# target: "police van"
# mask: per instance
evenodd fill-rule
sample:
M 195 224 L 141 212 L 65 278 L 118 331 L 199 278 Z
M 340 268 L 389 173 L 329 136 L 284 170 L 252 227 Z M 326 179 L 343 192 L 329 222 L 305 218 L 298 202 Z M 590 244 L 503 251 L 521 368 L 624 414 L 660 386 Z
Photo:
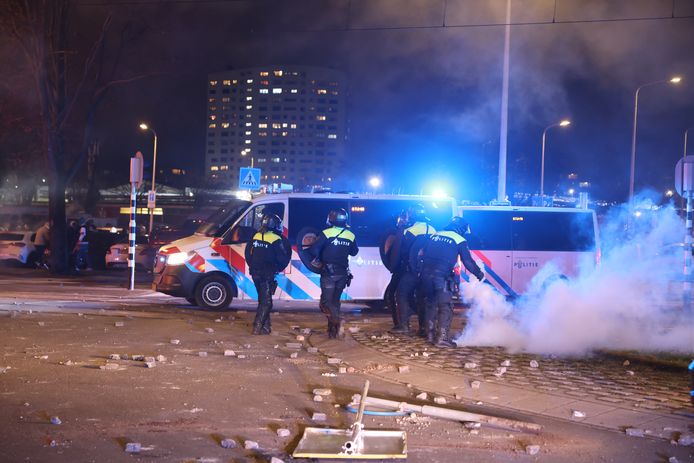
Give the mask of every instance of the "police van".
M 330 209 L 343 208 L 349 212 L 349 224 L 356 237 L 360 252 L 354 257 L 350 257 L 350 268 L 354 278 L 342 297 L 348 300 L 382 300 L 391 275 L 382 257 L 393 237 L 397 217 L 410 206 L 423 204 L 433 225 L 436 229 L 444 227 L 456 212 L 455 201 L 451 198 L 438 198 L 427 196 L 340 194 L 324 193 L 280 193 L 261 195 L 249 201 L 240 199 L 233 200 L 202 223 L 194 235 L 175 241 L 159 250 L 155 263 L 153 289 L 174 296 L 186 298 L 191 304 L 214 309 L 225 309 L 233 298 L 256 300 L 257 296 L 245 258 L 246 245 L 258 229 L 264 214 L 276 214 L 283 219 L 284 233 L 292 245 L 291 264 L 277 277 L 278 287 L 275 298 L 287 300 L 318 300 L 320 296 L 319 274 L 305 251 L 326 226 L 326 219 Z
M 506 296 L 516 297 L 525 292 L 531 281 L 545 265 L 552 263 L 555 271 L 546 278 L 571 278 L 576 276 L 582 266 L 596 265 L 600 256 L 598 225 L 595 212 L 587 209 L 536 207 L 489 206 L 460 206 L 457 212 L 470 223 L 471 234 L 466 237 L 473 257 L 483 270 L 488 280 Z M 469 279 L 469 275 L 462 273 L 463 280 Z

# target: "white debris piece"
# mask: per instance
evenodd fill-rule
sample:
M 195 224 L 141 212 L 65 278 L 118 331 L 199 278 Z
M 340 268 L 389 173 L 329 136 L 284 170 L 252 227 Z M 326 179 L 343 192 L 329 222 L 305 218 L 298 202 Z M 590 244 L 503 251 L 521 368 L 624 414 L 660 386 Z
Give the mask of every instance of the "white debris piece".
M 636 375 L 635 374 L 635 372 L 631 370 L 626 370 L 627 375 L 632 376 Z
M 224 356 L 229 357 L 231 357 L 236 356 L 236 355 L 235 351 L 231 350 L 225 350 L 224 352 Z
M 153 361 L 151 362 L 146 361 L 145 363 L 145 367 L 148 368 L 155 368 L 156 366 L 156 362 Z
M 531 455 L 535 455 L 539 453 L 540 449 L 540 445 L 527 445 L 525 449 L 527 454 Z
M 302 344 L 300 343 L 289 342 L 285 344 L 286 348 L 291 349 L 300 349 L 302 348 Z
M 337 364 L 341 363 L 341 359 L 337 358 L 328 358 L 327 361 L 328 364 Z
M 210 334 L 214 333 L 214 329 L 209 327 L 208 327 L 204 329 L 206 330 L 205 331 Z
M 307 350 L 308 353 L 314 353 L 314 354 L 318 352 L 318 348 L 314 347 L 308 347 Z
M 99 367 L 102 370 L 115 370 L 119 368 L 118 364 L 112 363 L 106 363 L 106 364 Z
M 171 339 L 169 344 L 176 345 L 180 344 L 180 340 L 178 339 Z
M 0 374 L 4 374 L 5 373 L 12 368 L 9 366 L 6 367 L 0 367 Z
M 623 362 L 623 366 L 628 366 L 630 365 L 630 361 L 629 360 L 626 360 Z
M 305 336 L 303 335 L 297 335 L 296 337 L 296 341 L 302 342 L 305 341 Z
M 53 416 L 50 418 L 50 422 L 55 425 L 60 425 L 62 422 L 58 416 Z
M 259 444 L 257 442 L 249 440 L 245 440 L 247 441 L 244 441 L 244 448 L 248 450 L 257 449 L 259 448 Z
M 315 402 L 323 402 L 323 396 L 318 395 L 314 395 L 313 400 Z
M 129 442 L 130 443 L 126 443 L 125 450 L 126 453 L 139 453 L 142 449 L 141 443 L 137 443 Z
M 539 367 L 539 363 L 535 360 L 531 360 L 529 363 L 531 368 L 537 368 Z
M 481 423 L 479 422 L 464 422 L 464 427 L 467 429 L 478 429 L 481 427 Z
M 45 323 L 43 321 L 39 321 L 38 324 L 38 325 L 43 327 L 44 325 L 45 327 Z
M 115 322 L 115 327 L 122 327 L 124 326 L 124 322 Z
M 120 360 L 121 358 L 119 354 L 110 354 L 108 358 L 111 360 Z
M 436 397 L 435 396 L 434 401 L 436 404 L 445 405 L 447 402 L 446 398 L 442 397 Z
M 686 446 L 690 446 L 694 444 L 694 435 L 690 434 L 686 434 L 684 433 L 679 436 L 677 443 L 679 445 Z
M 410 367 L 407 365 L 400 365 L 402 366 L 398 366 L 398 372 L 401 373 L 409 373 L 410 371 Z
M 360 327 L 354 326 L 350 326 L 348 329 L 349 332 L 352 333 L 358 333 L 360 331 Z
M 323 396 L 328 396 L 332 394 L 332 390 L 331 389 L 323 388 L 318 388 L 313 390 L 313 394 Z
M 506 367 L 498 367 L 495 371 L 494 376 L 498 377 L 499 378 L 503 376 L 506 373 L 507 369 Z
M 298 354 L 297 352 L 293 352 L 290 354 L 290 358 L 294 359 L 298 358 Z
M 431 354 L 428 352 L 422 352 L 421 355 L 426 358 L 428 358 Z
M 669 456 L 668 463 L 679 463 L 679 460 L 674 456 L 670 457 Z
M 151 356 L 146 356 L 148 357 L 145 357 L 144 361 L 150 363 L 154 363 L 156 361 L 155 357 Z
M 289 437 L 291 434 L 290 430 L 285 428 L 279 428 L 277 431 L 278 438 L 279 437 Z
M 314 414 L 313 412 L 312 419 L 314 421 L 326 421 L 327 419 L 327 417 L 325 413 L 323 413 L 315 412 Z
M 200 351 L 202 352 L 198 352 L 198 356 L 201 357 L 207 357 L 208 355 L 208 353 L 204 351 Z
M 278 458 L 274 457 L 272 457 L 270 461 L 270 463 L 284 463 L 284 461 Z
M 645 433 L 643 429 L 635 428 L 633 428 L 629 427 L 631 428 L 626 428 L 625 431 L 626 435 L 633 437 L 644 437 Z
M 137 361 L 145 361 L 145 356 L 143 355 L 135 354 L 137 355 L 132 355 L 132 360 Z
M 428 398 L 428 394 L 426 392 L 422 392 L 416 396 L 417 399 L 422 400 L 427 400 Z
M 164 362 L 168 359 L 163 355 L 159 355 L 156 357 L 156 361 L 159 362 Z
M 228 449 L 232 449 L 237 447 L 237 446 L 236 442 L 232 439 L 227 438 L 220 441 L 220 443 L 221 447 Z
M 478 366 L 477 363 L 473 362 L 467 362 L 464 364 L 464 368 L 467 369 L 473 369 L 477 367 Z
M 573 418 L 584 418 L 586 417 L 586 413 L 581 411 L 575 410 L 573 410 L 572 415 Z
M 507 359 L 501 362 L 500 366 L 505 367 L 510 367 L 511 365 L 511 361 Z

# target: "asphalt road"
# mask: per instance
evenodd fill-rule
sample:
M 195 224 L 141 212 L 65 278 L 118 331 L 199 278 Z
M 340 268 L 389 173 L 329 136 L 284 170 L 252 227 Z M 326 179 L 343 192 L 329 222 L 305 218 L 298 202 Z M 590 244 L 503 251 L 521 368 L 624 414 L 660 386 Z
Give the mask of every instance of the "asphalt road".
M 669 442 L 693 431 L 694 420 L 681 413 L 685 428 L 670 430 L 670 439 L 660 436 L 668 426 L 645 428 L 647 437 L 630 437 L 621 429 L 583 423 L 495 403 L 491 396 L 473 403 L 462 388 L 464 380 L 442 367 L 403 360 L 374 344 L 370 334 L 388 327 L 389 315 L 368 311 L 357 305 L 345 306 L 350 327 L 355 328 L 345 341 L 327 341 L 324 318 L 313 303 L 278 304 L 271 336 L 250 336 L 254 305 L 234 302 L 231 309 L 220 313 L 197 309 L 178 299 L 149 292 L 147 275 L 142 275 L 136 292 L 125 291 L 123 271 L 57 279 L 39 270 L 5 269 L 0 270 L 0 343 L 3 355 L 0 368 L 0 461 L 82 462 L 87 461 L 265 462 L 274 457 L 287 461 L 306 426 L 347 428 L 355 416 L 343 409 L 367 378 L 372 381 L 371 396 L 418 403 L 415 395 L 425 392 L 435 395 L 442 384 L 460 384 L 464 397 L 454 399 L 451 393 L 445 406 L 538 423 L 544 428 L 538 434 L 522 433 L 484 426 L 471 430 L 460 423 L 422 417 L 366 417 L 367 429 L 401 429 L 407 432 L 409 462 L 547 461 L 552 462 L 641 462 L 694 461 L 694 448 Z M 314 401 L 314 388 L 328 388 L 333 392 L 321 402 Z M 394 367 L 407 363 L 413 369 L 404 381 Z M 149 357 L 163 356 L 149 368 L 135 356 Z M 141 443 L 140 453 L 125 453 L 127 443 Z M 228 450 L 219 444 L 223 438 L 232 439 L 238 447 Z M 314 412 L 326 413 L 326 422 L 311 420 Z M 244 449 L 245 440 L 257 441 L 259 449 Z M 539 445 L 539 453 L 531 456 L 526 450 L 528 445 Z M 389 341 L 399 349 L 407 348 L 407 340 Z M 341 364 L 328 364 L 328 357 L 340 354 Z M 289 437 L 277 436 L 280 428 L 289 429 Z M 547 391 L 548 402 L 559 392 Z M 299 342 L 300 350 L 286 345 Z M 50 423 L 55 416 L 61 424 Z

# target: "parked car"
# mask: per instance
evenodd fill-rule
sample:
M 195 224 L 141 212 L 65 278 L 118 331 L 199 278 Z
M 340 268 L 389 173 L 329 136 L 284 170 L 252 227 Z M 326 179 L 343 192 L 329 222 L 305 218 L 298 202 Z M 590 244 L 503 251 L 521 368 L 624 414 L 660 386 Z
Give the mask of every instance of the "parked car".
M 110 246 L 105 255 L 105 264 L 108 269 L 127 268 L 128 264 L 129 250 L 129 243 L 127 238 L 122 238 L 117 243 Z M 138 235 L 136 238 L 136 247 L 135 260 L 136 268 L 141 268 L 151 270 L 153 266 L 154 257 L 159 246 L 153 247 L 149 245 L 147 236 Z
M 18 263 L 24 265 L 33 265 L 36 258 L 34 242 L 35 236 L 35 232 L 27 231 L 10 231 L 6 232 L 0 232 L 0 261 L 11 263 Z

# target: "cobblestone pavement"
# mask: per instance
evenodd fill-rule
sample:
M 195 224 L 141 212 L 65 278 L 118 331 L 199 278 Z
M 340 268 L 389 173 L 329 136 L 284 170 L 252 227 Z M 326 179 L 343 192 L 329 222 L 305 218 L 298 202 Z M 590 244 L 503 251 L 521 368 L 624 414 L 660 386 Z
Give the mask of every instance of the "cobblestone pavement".
M 444 370 L 470 380 L 476 380 L 538 391 L 549 394 L 608 404 L 615 407 L 648 411 L 665 414 L 679 414 L 690 411 L 688 392 L 688 377 L 686 372 L 670 368 L 661 368 L 636 362 L 625 365 L 624 361 L 597 355 L 591 358 L 578 359 L 547 357 L 525 354 L 510 354 L 500 347 L 462 347 L 450 349 L 433 347 L 420 338 L 392 335 L 373 330 L 353 333 L 354 339 L 365 346 L 402 361 L 412 362 L 418 365 Z M 511 363 L 502 374 L 499 369 L 506 360 Z M 540 365 L 535 369 L 529 364 L 533 359 Z M 470 369 L 472 363 L 477 365 Z

